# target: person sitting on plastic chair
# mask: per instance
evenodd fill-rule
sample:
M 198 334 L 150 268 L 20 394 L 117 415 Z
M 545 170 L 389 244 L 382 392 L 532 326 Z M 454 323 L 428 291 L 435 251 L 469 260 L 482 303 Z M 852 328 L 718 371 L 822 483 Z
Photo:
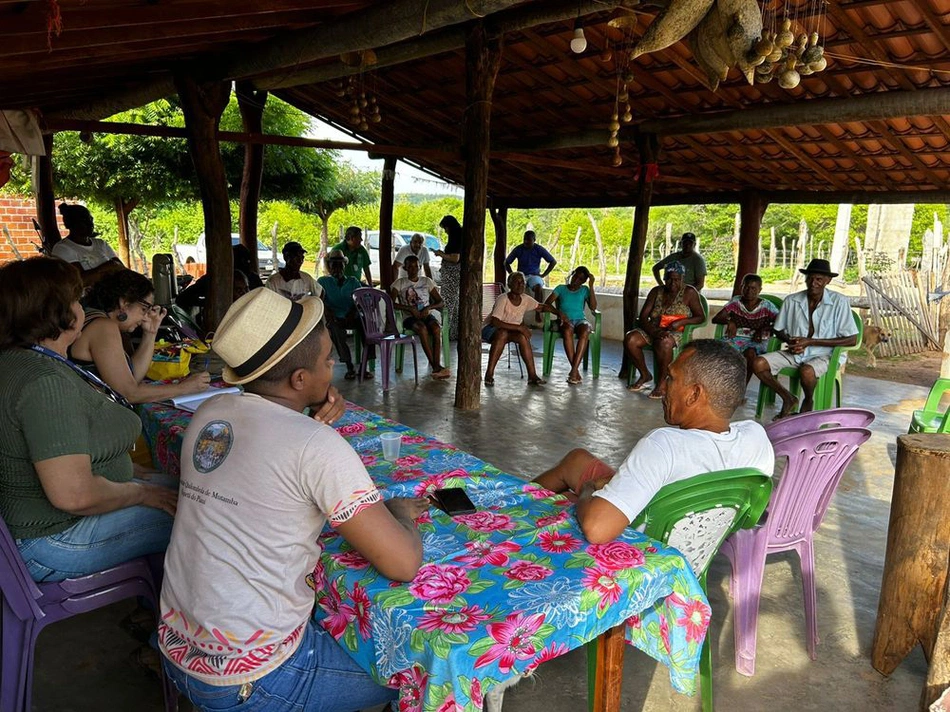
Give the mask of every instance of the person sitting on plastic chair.
M 572 385 L 580 384 L 582 380 L 579 369 L 584 356 L 592 329 L 591 323 L 587 321 L 584 309 L 586 304 L 594 312 L 597 308 L 597 302 L 594 290 L 594 277 L 586 266 L 579 266 L 570 275 L 567 284 L 556 286 L 545 303 L 554 306 L 555 302 L 565 318 L 559 319 L 559 326 L 563 340 L 565 352 L 571 367 L 567 382 Z M 576 349 L 574 339 L 575 333 L 577 337 Z
M 792 415 L 799 400 L 779 382 L 777 376 L 783 368 L 792 367 L 797 368 L 803 395 L 800 412 L 809 412 L 814 408 L 813 397 L 819 378 L 827 372 L 832 349 L 837 346 L 854 346 L 857 342 L 858 330 L 853 318 L 848 298 L 825 288 L 838 273 L 832 273 L 828 260 L 812 259 L 806 268 L 799 270 L 805 277 L 806 289 L 788 296 L 785 300 L 773 327 L 776 336 L 788 348 L 758 356 L 753 364 L 754 373 L 763 384 L 773 389 L 783 402 L 776 419 Z
M 774 452 L 764 428 L 754 420 L 729 422 L 745 393 L 745 360 L 730 345 L 714 340 L 700 340 L 688 343 L 669 367 L 667 389 L 663 399 L 664 419 L 669 426 L 652 430 L 641 438 L 617 471 L 584 449 L 573 449 L 557 464 L 533 480 L 550 491 L 561 493 L 573 492 L 578 498 L 576 513 L 581 529 L 591 543 L 611 542 L 635 520 L 664 485 L 710 472 L 750 467 L 770 474 L 774 469 Z
M 449 378 L 452 373 L 442 365 L 441 358 L 442 332 L 441 315 L 438 310 L 445 305 L 434 281 L 429 277 L 420 275 L 420 260 L 415 254 L 404 256 L 404 267 L 408 276 L 396 280 L 391 287 L 391 294 L 395 308 L 406 313 L 403 323 L 403 327 L 418 334 L 421 345 L 432 369 L 432 377 L 439 380 Z

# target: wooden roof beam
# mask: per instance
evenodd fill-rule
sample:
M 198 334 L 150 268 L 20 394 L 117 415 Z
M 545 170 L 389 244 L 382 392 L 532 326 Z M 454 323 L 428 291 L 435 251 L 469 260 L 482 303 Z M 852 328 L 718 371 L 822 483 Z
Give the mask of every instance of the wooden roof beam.
M 950 190 L 931 191 L 880 192 L 866 191 L 808 191 L 790 190 L 786 191 L 759 191 L 764 200 L 771 204 L 810 204 L 829 205 L 845 203 L 852 204 L 903 204 L 907 203 L 942 204 L 950 202 Z M 516 198 L 495 195 L 493 205 L 512 209 L 628 207 L 632 206 L 632 196 L 619 197 L 613 196 L 564 197 L 547 195 L 539 195 Z M 651 203 L 652 207 L 663 206 L 709 204 L 739 204 L 743 191 L 728 192 L 654 193 Z
M 545 24 L 606 11 L 625 4 L 635 4 L 625 0 L 580 0 L 580 2 L 549 2 L 540 7 L 520 8 L 499 13 L 488 20 L 486 28 L 489 35 L 493 37 Z M 376 49 L 377 60 L 374 69 L 392 66 L 450 51 L 460 50 L 464 47 L 465 31 L 460 27 L 450 27 L 420 38 L 386 46 Z M 255 86 L 272 90 L 322 82 L 357 74 L 365 69 L 348 67 L 340 63 L 303 69 L 286 71 L 277 76 L 265 76 L 254 79 Z
M 792 126 L 861 122 L 918 116 L 936 116 L 950 115 L 950 86 L 912 91 L 879 92 L 844 98 L 808 100 L 790 104 L 775 104 L 705 115 L 649 119 L 622 131 L 621 140 L 632 141 L 637 130 L 662 136 L 680 136 L 778 128 Z M 603 143 L 603 131 L 596 128 L 572 134 L 565 134 L 509 147 L 520 152 L 566 148 L 580 148 Z

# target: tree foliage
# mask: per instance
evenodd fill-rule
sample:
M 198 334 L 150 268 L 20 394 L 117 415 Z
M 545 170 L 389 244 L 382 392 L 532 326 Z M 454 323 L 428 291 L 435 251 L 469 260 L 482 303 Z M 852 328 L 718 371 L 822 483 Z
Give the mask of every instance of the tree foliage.
M 376 172 L 362 172 L 345 163 L 335 163 L 329 175 L 314 178 L 309 182 L 306 193 L 292 199 L 293 204 L 302 212 L 317 216 L 322 223 L 320 255 L 325 254 L 328 248 L 330 217 L 336 212 L 351 206 L 366 206 L 376 204 L 379 199 L 380 174 Z

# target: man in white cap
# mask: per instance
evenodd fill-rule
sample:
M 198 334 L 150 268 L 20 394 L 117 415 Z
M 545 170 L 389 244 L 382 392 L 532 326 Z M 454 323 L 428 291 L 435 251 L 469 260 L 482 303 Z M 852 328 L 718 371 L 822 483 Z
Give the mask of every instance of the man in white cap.
M 782 406 L 776 420 L 792 414 L 799 400 L 778 381 L 777 374 L 785 367 L 797 367 L 803 395 L 800 413 L 813 410 L 813 396 L 819 378 L 827 372 L 831 352 L 835 346 L 855 346 L 858 330 L 853 317 L 848 298 L 825 288 L 837 274 L 831 271 L 829 261 L 822 259 L 812 259 L 806 268 L 798 270 L 805 275 L 806 289 L 787 296 L 772 329 L 778 339 L 787 345 L 785 349 L 758 356 L 753 363 L 753 372 L 760 381 L 774 390 L 782 400 Z
M 183 439 L 180 503 L 165 563 L 159 642 L 167 674 L 199 710 L 231 708 L 248 701 L 250 710 L 365 709 L 395 699 L 396 691 L 377 685 L 311 616 L 315 595 L 308 582 L 321 553 L 320 534 L 327 522 L 385 576 L 398 581 L 411 581 L 422 562 L 422 543 L 414 521 L 428 506 L 426 500 L 393 498 L 384 502 L 355 451 L 328 424 L 343 414 L 344 402 L 330 384 L 333 365 L 321 299 L 307 296 L 295 303 L 267 289 L 255 289 L 231 305 L 215 335 L 214 349 L 226 364 L 224 380 L 245 386 L 245 393 L 223 395 L 207 400 L 196 413 Z

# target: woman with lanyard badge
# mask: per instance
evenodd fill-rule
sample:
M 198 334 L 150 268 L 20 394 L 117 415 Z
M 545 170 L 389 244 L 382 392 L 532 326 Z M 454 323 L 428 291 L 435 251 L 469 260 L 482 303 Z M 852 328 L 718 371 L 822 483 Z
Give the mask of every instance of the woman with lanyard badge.
M 78 301 L 83 288 L 78 269 L 58 259 L 38 257 L 0 267 L 0 430 L 0 514 L 9 529 L 34 581 L 57 581 L 89 574 L 146 554 L 163 552 L 168 543 L 177 501 L 177 484 L 166 487 L 155 483 L 161 476 L 155 473 L 152 483 L 133 480 L 133 465 L 128 453 L 140 433 L 142 423 L 125 400 L 96 377 L 68 361 L 65 354 L 83 326 L 83 311 Z

